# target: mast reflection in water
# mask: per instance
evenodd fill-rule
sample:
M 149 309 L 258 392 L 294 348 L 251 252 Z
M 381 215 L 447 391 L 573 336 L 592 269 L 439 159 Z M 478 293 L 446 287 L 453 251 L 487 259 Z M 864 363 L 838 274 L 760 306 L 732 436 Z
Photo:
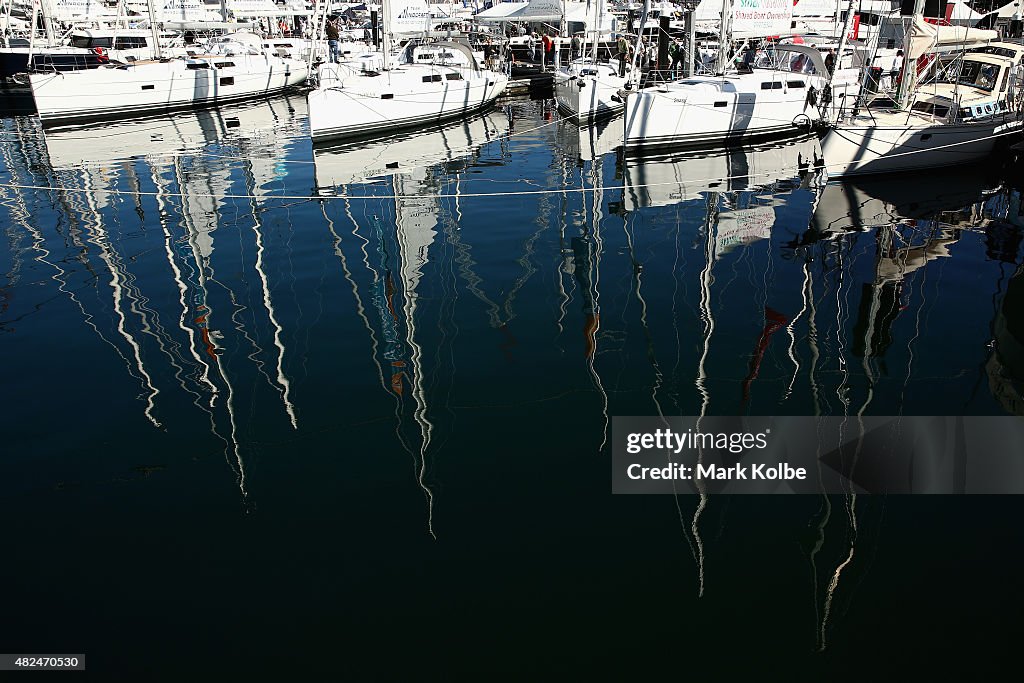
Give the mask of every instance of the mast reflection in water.
M 847 496 L 731 500 L 716 496 L 610 497 L 607 452 L 613 415 L 841 415 L 855 431 L 859 415 L 1022 414 L 1021 208 L 1019 191 L 976 168 L 827 185 L 816 140 L 659 159 L 619 159 L 621 121 L 582 130 L 557 119 L 546 102 L 512 102 L 477 118 L 384 139 L 312 149 L 303 98 L 295 96 L 207 112 L 46 134 L 29 118 L 5 118 L 2 128 L 0 342 L 7 364 L 1 499 L 15 553 L 0 572 L 14 590 L 1 636 L 10 652 L 58 648 L 90 653 L 92 666 L 144 678 L 171 642 L 191 661 L 166 665 L 168 680 L 201 665 L 219 672 L 291 670 L 293 651 L 345 649 L 342 665 L 304 661 L 301 669 L 434 677 L 482 670 L 528 633 L 532 644 L 508 668 L 529 671 L 536 656 L 559 670 L 568 650 L 678 652 L 682 644 L 716 662 L 739 643 L 754 661 L 810 666 L 828 680 L 879 639 L 927 654 L 952 648 L 967 613 L 996 649 L 1009 639 L 1008 617 L 979 606 L 1001 601 L 1019 553 L 991 540 L 1016 533 L 1007 501 L 907 500 Z M 939 591 L 977 607 L 943 607 L 933 596 Z

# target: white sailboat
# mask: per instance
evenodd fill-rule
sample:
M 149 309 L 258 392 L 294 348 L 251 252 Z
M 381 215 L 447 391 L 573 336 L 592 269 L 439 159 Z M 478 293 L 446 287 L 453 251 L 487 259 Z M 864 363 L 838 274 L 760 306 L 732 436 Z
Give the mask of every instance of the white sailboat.
M 717 75 L 692 77 L 647 88 L 626 98 L 624 146 L 628 152 L 660 147 L 699 147 L 742 140 L 746 142 L 759 138 L 798 136 L 806 133 L 821 119 L 827 103 L 837 103 L 857 89 L 858 71 L 837 69 L 831 80 L 821 53 L 811 46 L 780 43 L 765 49 L 747 51 L 742 64 L 730 66 L 729 47 L 733 39 L 753 39 L 791 34 L 792 4 L 786 0 L 750 0 L 741 7 L 724 0 Z
M 410 41 L 396 60 L 390 53 L 392 38 L 390 24 L 394 4 L 385 0 L 383 66 L 381 70 L 356 71 L 345 65 L 327 65 L 335 68 L 321 69 L 319 86 L 308 95 L 311 136 L 314 141 L 360 137 L 384 131 L 434 124 L 447 120 L 466 116 L 491 106 L 507 85 L 508 76 L 481 67 L 472 51 L 465 45 L 454 42 Z
M 1002 138 L 1021 132 L 1024 114 L 1022 110 L 1021 65 L 1024 47 L 1014 44 L 993 43 L 985 51 L 963 53 L 950 62 L 938 66 L 937 75 L 918 86 L 919 61 L 943 40 L 949 41 L 949 34 L 960 35 L 963 42 L 977 44 L 998 38 L 996 32 L 956 27 L 937 27 L 924 21 L 919 13 L 924 2 L 920 0 L 911 30 L 903 72 L 900 102 L 896 106 L 888 99 L 868 103 L 863 109 L 846 112 L 825 134 L 822 145 L 830 175 L 841 176 L 913 170 L 973 162 L 988 156 Z
M 598 52 L 600 29 L 605 22 L 605 5 L 603 0 L 594 0 L 593 23 L 590 31 L 586 34 L 591 46 L 591 56 L 576 59 L 556 70 L 553 82 L 555 101 L 559 110 L 583 123 L 605 117 L 614 116 L 623 110 L 624 102 L 620 92 L 626 85 L 627 78 L 619 75 L 619 66 L 608 62 L 599 63 Z
M 82 71 L 33 73 L 28 76 L 40 119 L 44 126 L 64 125 L 91 120 L 150 115 L 169 111 L 236 101 L 272 94 L 304 82 L 309 74 L 306 62 L 272 55 L 262 50 L 260 38 L 252 33 L 234 33 L 232 42 L 219 42 L 206 54 L 197 54 L 170 60 L 141 60 L 126 64 L 109 63 L 98 68 Z
M 149 43 L 155 38 L 151 31 L 128 27 L 127 9 L 121 0 L 115 10 L 98 0 L 45 0 L 35 6 L 34 13 L 40 17 L 45 27 L 45 38 L 13 40 L 0 49 L 0 76 L 6 77 L 27 72 L 32 69 L 56 71 L 95 68 L 107 60 L 124 61 L 154 58 L 154 49 Z M 169 47 L 175 36 L 166 33 L 158 34 L 164 48 Z M 72 25 L 76 27 L 62 35 L 61 25 Z

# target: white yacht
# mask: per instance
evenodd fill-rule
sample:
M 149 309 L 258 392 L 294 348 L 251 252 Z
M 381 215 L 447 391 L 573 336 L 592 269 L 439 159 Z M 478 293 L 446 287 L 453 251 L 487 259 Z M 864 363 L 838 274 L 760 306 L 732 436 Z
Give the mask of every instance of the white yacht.
M 609 63 L 599 63 L 589 57 L 574 60 L 565 66 L 558 69 L 555 74 L 553 87 L 556 104 L 560 111 L 583 122 L 616 115 L 622 112 L 625 103 L 620 92 L 625 86 L 627 79 L 619 75 L 618 65 Z
M 396 64 L 390 64 L 386 40 L 382 68 L 378 70 L 348 65 L 325 65 L 320 69 L 320 85 L 308 95 L 311 135 L 314 141 L 359 137 L 384 131 L 434 124 L 451 119 L 466 116 L 491 106 L 504 90 L 509 80 L 505 74 L 481 68 L 470 48 L 455 42 L 429 42 L 411 41 L 399 56 Z
M 780 37 L 793 35 L 793 5 L 775 0 L 704 0 L 695 11 L 694 21 L 698 24 L 712 18 L 718 19 L 719 35 L 713 75 L 694 75 L 680 81 L 652 86 L 626 98 L 624 147 L 628 153 L 659 147 L 700 147 L 770 138 L 793 137 L 810 132 L 835 104 L 856 91 L 860 70 L 843 68 L 839 63 L 831 74 L 821 53 L 814 45 L 774 42 Z M 740 46 L 741 54 L 732 55 L 733 44 Z
M 77 29 L 71 31 L 65 44 L 50 47 L 25 44 L 0 48 L 0 76 L 10 76 L 32 70 L 66 71 L 96 68 L 109 61 L 129 62 L 138 60 L 153 59 L 157 52 L 153 45 L 154 37 L 149 29 L 106 28 L 102 29 Z M 184 43 L 178 34 L 167 32 L 158 33 L 161 51 L 166 55 L 176 50 L 184 54 Z
M 905 101 L 898 104 L 888 99 L 877 100 L 837 121 L 823 136 L 822 147 L 830 176 L 841 176 L 913 170 L 972 162 L 988 156 L 1001 140 L 1022 131 L 1022 59 L 1024 46 L 994 43 L 988 52 L 967 52 L 938 67 L 936 76 L 915 87 L 913 70 L 908 67 L 927 51 L 928 44 L 922 47 L 911 48 L 903 79 L 910 84 Z M 919 19 L 915 29 L 920 34 L 937 30 Z
M 211 52 L 172 59 L 142 60 L 126 64 L 108 63 L 95 69 L 63 72 L 39 72 L 29 74 L 30 86 L 43 126 L 70 124 L 89 120 L 148 115 L 174 110 L 237 101 L 271 94 L 303 83 L 309 74 L 306 62 L 278 57 L 261 50 L 259 36 L 240 31 L 230 43 L 219 42 Z
M 599 1 L 594 4 L 593 15 L 588 23 L 590 31 L 584 33 L 590 44 L 588 49 L 585 44 L 579 58 L 557 68 L 553 80 L 553 89 L 557 107 L 563 113 L 575 118 L 581 124 L 620 113 L 624 107 L 623 95 L 619 93 L 626 87 L 627 78 L 619 75 L 621 66 L 608 59 L 604 64 L 599 61 L 599 50 L 601 39 L 601 27 L 607 24 L 606 3 Z M 589 57 L 581 57 L 589 51 Z
M 696 76 L 643 89 L 626 97 L 624 146 L 628 152 L 657 147 L 702 147 L 741 140 L 750 141 L 759 138 L 799 136 L 808 132 L 823 118 L 823 111 L 857 92 L 857 69 L 837 69 L 831 82 L 821 52 L 809 45 L 778 44 L 767 50 L 759 50 L 751 62 L 718 76 Z

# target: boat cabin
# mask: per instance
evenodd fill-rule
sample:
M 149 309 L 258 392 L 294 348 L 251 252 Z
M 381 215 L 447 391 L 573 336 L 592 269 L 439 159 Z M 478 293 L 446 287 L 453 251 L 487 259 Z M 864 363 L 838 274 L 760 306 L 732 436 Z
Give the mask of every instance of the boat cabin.
M 152 34 L 149 30 L 126 29 L 106 29 L 102 30 L 74 30 L 70 36 L 70 43 L 72 47 L 88 49 L 102 48 L 106 50 L 122 50 L 145 49 L 151 47 Z M 175 34 L 165 34 L 161 37 L 171 40 Z
M 936 77 L 929 82 L 921 85 L 911 107 L 911 111 L 951 123 L 955 121 L 976 121 L 1003 114 L 1016 108 L 1016 99 L 1020 84 L 1020 70 L 1019 55 L 1007 56 L 984 52 L 972 52 L 943 65 Z

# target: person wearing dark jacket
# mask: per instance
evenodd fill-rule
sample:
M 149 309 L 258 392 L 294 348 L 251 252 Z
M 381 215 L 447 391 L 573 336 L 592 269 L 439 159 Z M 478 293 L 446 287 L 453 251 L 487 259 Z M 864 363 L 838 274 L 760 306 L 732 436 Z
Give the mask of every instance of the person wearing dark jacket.
M 340 60 L 339 45 L 340 33 L 337 24 L 337 19 L 332 19 L 326 22 L 325 31 L 328 42 L 329 52 L 329 58 L 331 63 L 338 63 Z

